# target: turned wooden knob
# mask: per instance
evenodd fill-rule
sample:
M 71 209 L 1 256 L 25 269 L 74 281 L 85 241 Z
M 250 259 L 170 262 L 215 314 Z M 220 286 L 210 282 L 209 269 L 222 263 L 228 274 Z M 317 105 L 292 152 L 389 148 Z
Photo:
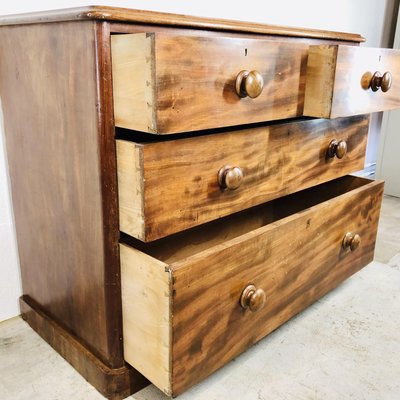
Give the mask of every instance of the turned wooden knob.
M 359 234 L 350 232 L 347 232 L 345 236 L 344 237 L 342 245 L 345 250 L 349 249 L 352 251 L 356 250 L 359 246 L 361 243 L 361 238 Z
M 240 305 L 245 309 L 250 309 L 250 311 L 255 312 L 259 310 L 264 307 L 266 299 L 265 291 L 259 288 L 258 289 L 253 285 L 248 285 L 243 291 L 241 295 L 240 301 Z
M 328 155 L 331 159 L 332 158 L 336 156 L 339 159 L 341 159 L 346 155 L 347 151 L 347 145 L 346 141 L 342 140 L 338 141 L 336 140 L 332 140 L 329 145 L 328 148 Z
M 379 71 L 378 71 L 376 72 L 375 72 L 371 80 L 370 86 L 371 90 L 375 92 L 379 90 L 379 87 L 382 91 L 383 92 L 387 92 L 390 88 L 392 84 L 392 76 L 390 72 L 384 72 L 383 77 Z
M 219 186 L 223 189 L 235 190 L 241 185 L 243 178 L 243 172 L 241 168 L 236 166 L 234 167 L 228 166 L 224 166 L 219 170 L 218 174 L 218 178 Z
M 237 76 L 236 81 L 236 90 L 237 94 L 241 97 L 246 97 L 255 98 L 259 96 L 263 90 L 264 82 L 262 75 L 258 72 L 253 70 L 253 71 L 242 70 Z

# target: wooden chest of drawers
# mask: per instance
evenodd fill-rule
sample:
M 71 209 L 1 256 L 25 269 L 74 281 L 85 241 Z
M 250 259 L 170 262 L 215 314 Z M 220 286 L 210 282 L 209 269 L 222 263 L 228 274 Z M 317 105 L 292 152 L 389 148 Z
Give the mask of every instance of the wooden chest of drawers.
M 370 113 L 400 106 L 399 52 L 357 47 L 363 38 L 353 34 L 287 28 L 102 7 L 88 7 L 0 19 L 0 87 L 24 294 L 21 299 L 22 317 L 108 399 L 122 399 L 147 384 L 149 380 L 169 395 L 177 395 L 194 385 L 338 285 L 373 259 L 383 183 L 345 175 L 363 169 Z

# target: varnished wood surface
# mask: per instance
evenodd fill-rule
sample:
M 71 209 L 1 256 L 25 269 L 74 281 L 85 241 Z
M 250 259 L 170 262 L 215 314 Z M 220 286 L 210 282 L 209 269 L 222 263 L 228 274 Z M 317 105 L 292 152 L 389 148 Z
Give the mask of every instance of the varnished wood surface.
M 196 254 L 215 246 L 220 245 L 230 240 L 278 220 L 299 212 L 306 209 L 358 188 L 368 180 L 359 178 L 342 177 L 328 182 L 263 204 L 202 225 L 152 242 L 141 242 L 127 235 L 121 235 L 121 242 L 137 249 L 168 264 L 173 264 L 183 259 L 191 257 Z
M 265 39 L 278 42 L 297 42 L 306 43 L 310 45 L 329 44 L 341 44 L 345 45 L 360 46 L 359 42 L 350 41 L 342 39 L 309 37 L 291 36 L 284 36 L 284 37 L 270 33 L 259 33 L 235 31 L 201 30 L 191 27 L 178 27 L 167 25 L 153 25 L 148 23 L 134 24 L 125 23 L 123 22 L 114 21 L 109 22 L 111 34 L 130 33 L 143 33 L 160 32 L 198 36 L 200 34 L 203 36 L 216 37 L 225 36 L 223 37 L 240 38 Z
M 158 243 L 143 244 L 141 249 L 147 253 L 146 262 L 135 262 L 145 256 L 124 244 L 122 255 L 124 266 L 122 279 L 132 283 L 139 272 L 143 276 L 143 267 L 148 270 L 145 280 L 146 293 L 141 293 L 128 285 L 122 292 L 125 313 L 130 314 L 136 301 L 154 305 L 166 296 L 171 298 L 170 308 L 164 309 L 164 323 L 172 322 L 171 363 L 154 366 L 159 371 L 164 370 L 164 381 L 168 381 L 172 364 L 171 388 L 160 387 L 164 391 L 177 395 L 225 364 L 235 356 L 285 322 L 372 260 L 383 187 L 383 183 L 352 177 L 345 177 L 284 198 L 190 231 L 180 240 L 177 236 L 164 239 Z M 250 283 L 266 292 L 266 305 L 256 312 L 242 309 L 239 302 L 242 292 Z M 352 252 L 343 249 L 342 240 L 347 231 L 357 232 L 362 238 L 359 248 Z M 128 330 L 124 335 L 124 345 L 127 350 L 136 339 Z M 161 287 L 152 286 L 154 271 L 163 276 Z M 168 346 L 170 334 L 165 333 L 165 337 L 159 339 L 159 346 Z M 126 359 L 135 366 L 141 363 L 140 355 Z M 128 316 L 134 325 L 136 312 Z M 157 346 L 151 341 L 148 345 L 144 339 L 143 346 Z M 153 299 L 146 298 L 150 292 Z M 138 298 L 133 303 L 132 296 Z
M 306 43 L 280 42 L 258 39 L 181 35 L 162 33 L 147 33 L 143 34 L 113 35 L 112 40 L 114 92 L 114 113 L 116 126 L 134 130 L 144 130 L 150 133 L 167 134 L 297 117 L 303 115 L 303 108 L 308 47 Z M 265 82 L 264 89 L 258 98 L 241 98 L 236 92 L 236 76 L 243 70 L 257 70 L 262 76 Z M 147 49 L 140 54 L 137 49 Z M 136 73 L 144 69 L 144 73 Z
M 96 24 L 92 21 L 0 27 L 0 84 L 15 221 L 24 294 L 33 299 L 47 314 L 75 336 L 91 351 L 111 367 L 122 367 L 121 322 L 117 249 L 118 233 L 116 202 L 116 179 L 113 131 L 107 138 L 103 128 L 106 106 L 98 107 L 104 86 L 96 71 Z M 110 240 L 109 231 L 113 225 L 114 229 Z M 103 205 L 103 194 L 108 201 Z
M 104 238 L 104 270 L 103 274 L 105 297 L 105 321 L 107 328 L 107 340 L 110 351 L 110 359 L 112 363 L 120 364 L 123 359 L 122 336 L 122 321 L 120 271 L 119 248 L 118 244 L 120 235 L 118 218 L 119 214 L 118 207 L 118 201 L 116 167 L 116 154 L 115 131 L 113 113 L 113 97 L 111 76 L 111 68 L 110 30 L 109 23 L 95 23 L 96 70 L 96 79 L 98 94 L 98 102 L 96 106 L 98 118 L 97 122 L 98 128 L 98 154 L 100 166 L 100 172 L 101 200 L 103 217 L 102 222 Z
M 135 10 L 124 8 L 101 6 L 88 6 L 82 7 L 13 15 L 8 15 L 0 17 L 0 25 L 50 22 L 89 19 L 127 22 L 132 23 L 162 25 L 210 30 L 250 32 L 283 36 L 308 37 L 316 37 L 324 39 L 332 39 L 359 42 L 366 41 L 363 37 L 358 34 L 313 29 L 279 26 L 250 22 L 200 17 L 150 11 L 142 10 Z
M 310 46 L 308 61 L 305 99 L 304 108 L 304 115 L 325 118 L 334 118 L 394 109 L 400 107 L 400 50 L 334 45 L 321 45 L 319 46 Z M 388 71 L 392 74 L 393 79 L 391 88 L 385 93 L 380 90 L 373 92 L 369 86 L 372 76 L 378 70 L 382 75 Z
M 140 374 L 127 364 L 114 369 L 105 364 L 80 343 L 78 339 L 65 330 L 52 319 L 45 314 L 32 299 L 23 295 L 20 299 L 20 305 L 22 318 L 48 343 L 106 398 L 110 400 L 120 400 L 124 399 L 132 393 L 148 385 L 149 382 Z
M 265 61 L 264 42 L 275 49 L 267 55 L 278 62 L 270 67 L 279 70 L 263 91 L 274 82 L 274 90 L 267 92 L 273 98 L 274 119 L 301 115 L 304 93 L 305 49 L 311 44 L 338 42 L 357 45 L 363 38 L 358 35 L 283 27 L 92 6 L 82 8 L 0 18 L 0 56 L 0 92 L 5 119 L 6 137 L 24 293 L 21 303 L 23 315 L 30 325 L 103 394 L 112 399 L 119 399 L 142 387 L 146 382 L 138 372 L 125 366 L 123 358 L 120 285 L 118 212 L 110 36 L 110 32 L 158 32 L 153 35 L 183 37 L 183 44 L 177 49 L 183 53 L 191 43 L 205 42 L 203 56 L 214 64 L 183 78 L 192 80 L 209 69 L 215 74 L 219 59 L 215 50 L 225 52 L 225 43 L 235 43 L 251 63 L 242 67 L 253 69 L 254 59 L 262 66 Z M 183 382 L 179 372 L 181 355 L 178 351 L 182 339 L 175 335 L 172 329 L 180 330 L 172 321 L 175 304 L 173 269 L 184 274 L 195 263 L 200 251 L 206 251 L 205 264 L 215 249 L 227 242 L 251 234 L 279 218 L 269 204 L 262 214 L 252 208 L 218 227 L 219 221 L 156 242 L 149 247 L 152 256 L 142 255 L 149 263 L 134 263 L 141 275 L 128 281 L 127 290 L 134 294 L 127 302 L 139 315 L 141 306 L 149 311 L 141 315 L 141 329 L 132 328 L 133 320 L 125 319 L 125 331 L 131 332 L 127 339 L 135 341 L 126 351 L 127 357 L 141 357 L 146 372 L 156 370 L 159 385 L 168 393 L 177 393 L 194 382 L 191 370 L 200 379 L 211 371 L 206 363 L 204 372 L 197 374 L 196 365 L 188 364 L 189 372 Z M 187 111 L 179 124 L 167 114 L 179 103 L 179 92 L 166 93 L 165 98 L 157 93 L 157 112 L 166 114 L 156 118 L 158 132 L 221 126 L 226 126 L 231 110 L 224 117 L 222 123 L 211 113 L 211 125 L 206 125 L 208 106 L 197 116 Z M 153 88 L 170 87 L 182 83 L 170 81 L 175 64 L 174 53 L 168 50 L 176 43 L 167 39 L 158 50 L 154 39 L 153 60 L 156 66 L 158 54 L 164 57 L 158 76 L 151 68 Z M 162 296 L 161 300 L 149 270 L 139 270 L 143 265 L 160 268 Z M 249 111 L 238 109 L 235 114 L 247 112 L 247 117 L 237 124 L 264 120 L 253 117 L 253 111 L 262 112 L 264 105 Z M 188 64 L 177 66 L 185 73 L 194 69 L 192 58 L 199 66 L 201 60 L 191 56 L 183 60 Z M 215 92 L 222 94 L 219 74 L 216 80 L 206 81 L 219 85 Z M 229 52 L 230 65 L 236 66 L 236 53 Z M 188 294 L 178 284 L 180 302 Z M 223 100 L 232 100 L 225 91 L 229 85 L 223 84 Z M 143 345 L 152 336 L 151 349 Z M 282 200 L 286 211 L 292 207 Z M 198 122 L 195 128 L 190 125 L 195 118 Z M 146 176 L 137 174 L 137 182 Z M 364 136 L 358 149 L 365 145 Z M 148 246 L 138 241 L 137 247 Z M 209 52 L 210 43 L 217 43 Z M 150 331 L 156 325 L 159 331 Z M 253 49 L 258 55 L 253 59 Z
M 373 259 L 375 240 L 383 187 L 382 183 L 373 183 L 366 187 L 332 200 L 259 230 L 256 235 L 252 234 L 231 242 L 229 246 L 224 245 L 177 264 L 173 267 L 175 295 L 174 299 L 173 362 L 173 393 L 178 394 L 224 364 L 246 348 L 260 339 L 329 291 Z M 264 308 L 256 313 L 242 310 L 237 303 L 243 289 L 249 282 L 265 290 L 267 299 Z M 359 232 L 362 238 L 362 243 L 356 252 L 344 253 L 341 245 L 344 234 L 349 230 Z
M 120 209 L 120 230 L 143 241 L 151 241 L 282 196 L 358 170 L 363 169 L 367 139 L 369 116 L 361 116 L 344 119 L 328 120 L 312 120 L 265 126 L 189 138 L 146 143 L 138 143 L 117 140 L 118 184 Z M 218 180 L 218 171 L 227 165 L 240 167 L 243 172 L 242 182 L 236 190 L 221 189 Z M 327 157 L 329 145 L 333 139 L 347 141 L 348 153 L 341 159 Z

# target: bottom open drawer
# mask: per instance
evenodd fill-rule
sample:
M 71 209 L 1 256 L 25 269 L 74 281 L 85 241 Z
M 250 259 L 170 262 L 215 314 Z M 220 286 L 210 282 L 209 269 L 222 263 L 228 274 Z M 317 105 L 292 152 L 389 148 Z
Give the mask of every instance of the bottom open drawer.
M 120 246 L 122 289 L 124 348 L 126 361 L 167 394 L 176 395 L 198 382 L 321 297 L 345 279 L 372 261 L 384 183 L 351 176 L 347 176 L 262 205 L 152 243 L 142 243 L 126 236 Z

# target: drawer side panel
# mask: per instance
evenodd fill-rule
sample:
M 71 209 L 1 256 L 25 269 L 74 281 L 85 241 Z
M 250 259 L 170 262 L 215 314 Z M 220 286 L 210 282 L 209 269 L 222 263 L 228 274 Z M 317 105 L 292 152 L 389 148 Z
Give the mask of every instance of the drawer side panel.
M 171 275 L 167 265 L 131 247 L 120 243 L 121 277 L 122 309 L 123 315 L 124 355 L 126 361 L 167 394 L 171 394 L 171 370 L 170 366 L 171 322 L 172 315 L 170 306 L 171 292 Z
M 150 33 L 139 33 L 127 35 L 111 35 L 113 91 L 115 125 L 120 127 L 136 129 L 141 131 L 150 132 L 156 132 L 155 109 L 155 101 L 154 96 L 156 84 L 154 80 L 154 35 Z M 132 121 L 134 121 L 134 127 L 132 127 Z
M 304 106 L 304 115 L 309 116 L 313 116 L 321 118 L 329 118 L 331 114 L 332 102 L 334 86 L 337 54 L 338 47 L 334 45 L 321 45 L 317 46 L 310 46 L 307 65 L 307 71 Z
M 143 164 L 143 157 L 142 146 L 136 144 L 131 142 L 121 141 L 116 141 L 117 157 L 119 212 L 119 216 L 120 230 L 130 234 L 135 237 L 142 240 L 145 238 L 144 215 L 144 191 Z

